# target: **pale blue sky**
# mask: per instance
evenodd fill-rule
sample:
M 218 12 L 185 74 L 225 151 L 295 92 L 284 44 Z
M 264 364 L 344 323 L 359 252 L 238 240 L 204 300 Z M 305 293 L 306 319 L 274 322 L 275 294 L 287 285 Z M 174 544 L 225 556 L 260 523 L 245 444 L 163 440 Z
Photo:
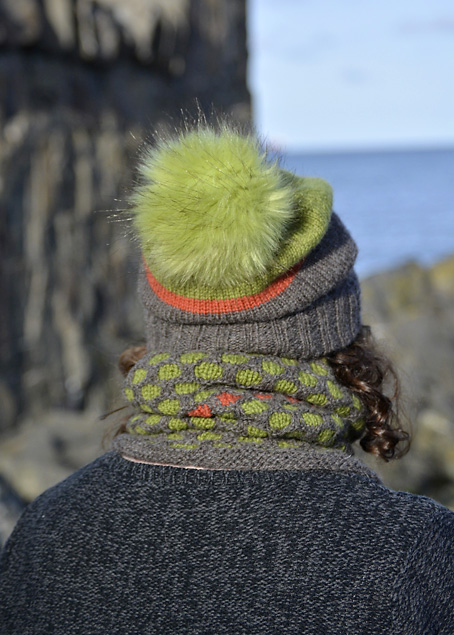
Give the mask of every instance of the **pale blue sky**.
M 252 92 L 256 125 L 260 133 L 284 149 L 296 151 L 390 148 L 412 148 L 454 146 L 454 0 L 248 0 L 249 44 L 249 84 Z

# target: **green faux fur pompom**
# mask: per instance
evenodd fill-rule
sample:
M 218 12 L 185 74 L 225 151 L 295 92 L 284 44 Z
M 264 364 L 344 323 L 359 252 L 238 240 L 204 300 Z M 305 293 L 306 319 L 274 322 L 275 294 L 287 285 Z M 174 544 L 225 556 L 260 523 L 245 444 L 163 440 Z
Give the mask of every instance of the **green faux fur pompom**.
M 137 189 L 132 199 L 135 224 L 139 234 L 144 256 L 153 274 L 165 285 L 180 287 L 189 284 L 217 290 L 240 285 L 262 276 L 272 264 L 294 218 L 294 187 L 275 162 L 270 164 L 254 137 L 243 136 L 226 127 L 219 131 L 204 128 L 181 134 L 178 138 L 160 144 L 146 153 L 140 167 L 143 184 Z

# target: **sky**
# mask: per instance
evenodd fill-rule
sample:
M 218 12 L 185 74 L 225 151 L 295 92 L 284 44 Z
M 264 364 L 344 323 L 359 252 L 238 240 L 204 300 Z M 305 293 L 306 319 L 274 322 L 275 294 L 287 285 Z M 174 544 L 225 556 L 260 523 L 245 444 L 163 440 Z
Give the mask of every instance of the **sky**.
M 248 0 L 249 62 L 249 85 L 252 93 L 255 122 L 258 131 L 281 150 L 295 152 L 454 147 L 454 0 Z

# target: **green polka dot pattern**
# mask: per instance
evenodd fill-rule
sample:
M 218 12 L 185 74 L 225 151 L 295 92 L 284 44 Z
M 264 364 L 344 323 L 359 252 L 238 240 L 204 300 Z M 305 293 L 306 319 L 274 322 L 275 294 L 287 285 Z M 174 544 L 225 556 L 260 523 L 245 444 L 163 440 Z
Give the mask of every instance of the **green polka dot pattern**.
M 216 440 L 218 441 L 222 439 L 222 434 L 210 432 L 204 432 L 197 436 L 197 439 L 201 441 L 208 440 Z
M 172 430 L 186 430 L 188 427 L 188 423 L 183 419 L 171 418 L 168 424 L 169 428 Z
M 224 353 L 221 358 L 224 363 L 235 364 L 241 364 L 247 361 L 248 357 L 244 355 L 234 354 L 230 354 Z
M 297 360 L 288 358 L 280 358 L 280 360 L 283 364 L 288 365 L 295 366 L 298 364 Z
M 262 401 L 256 400 L 258 401 L 250 401 L 245 403 L 241 406 L 244 413 L 248 415 L 251 414 L 258 414 L 268 409 L 268 405 Z
M 310 403 L 314 405 L 322 406 L 326 404 L 327 400 L 326 396 L 320 393 L 316 394 L 311 394 L 307 396 L 306 400 Z
M 262 438 L 267 436 L 267 432 L 263 429 L 252 426 L 248 426 L 247 431 L 249 436 L 252 437 L 258 437 Z
M 349 450 L 351 441 L 360 437 L 364 428 L 364 416 L 362 404 L 357 397 L 337 382 L 326 360 L 321 359 L 310 362 L 254 354 L 188 352 L 181 354 L 155 352 L 144 357 L 132 368 L 126 380 L 124 395 L 136 411 L 127 424 L 127 433 L 139 436 L 153 447 L 187 453 L 205 446 L 224 452 L 247 446 L 260 448 L 260 452 L 275 449 L 295 452 L 303 444 L 315 444 L 325 448 Z
M 151 365 L 156 364 L 163 361 L 164 360 L 169 358 L 171 356 L 167 353 L 160 353 L 158 354 L 152 355 L 149 359 L 148 363 Z
M 215 425 L 215 420 L 207 417 L 191 417 L 190 420 L 192 424 L 195 429 L 210 429 L 214 427 Z
M 145 423 L 149 425 L 157 425 L 161 420 L 162 419 L 161 415 L 154 414 L 152 415 L 151 415 L 145 419 Z
M 161 394 L 161 386 L 157 385 L 145 384 L 147 385 L 142 386 L 141 388 L 141 392 L 142 396 L 145 401 L 150 401 Z
M 335 399 L 342 399 L 343 395 L 342 391 L 339 388 L 336 384 L 329 380 L 327 382 L 327 386 L 330 393 Z
M 196 391 L 200 388 L 200 384 L 199 384 L 195 382 L 187 382 L 185 383 L 179 383 L 175 384 L 175 392 L 180 395 L 183 394 L 187 394 L 192 393 Z
M 159 367 L 158 375 L 159 379 L 163 380 L 167 380 L 175 378 L 181 376 L 181 370 L 177 364 L 166 364 Z
M 181 363 L 186 364 L 191 364 L 196 362 L 206 357 L 206 353 L 196 352 L 190 352 L 181 355 L 180 358 Z
M 196 393 L 194 396 L 195 401 L 200 402 L 198 401 L 203 401 L 212 395 L 215 390 L 213 389 L 206 389 L 208 390 L 203 390 Z
M 313 387 L 317 385 L 317 378 L 309 373 L 307 372 L 301 371 L 298 376 L 299 381 L 302 385 L 310 387 Z
M 147 373 L 145 369 L 137 369 L 134 374 L 132 383 L 135 384 L 142 382 L 146 377 Z
M 262 380 L 262 376 L 257 372 L 253 370 L 240 370 L 236 375 L 236 381 L 239 386 L 247 386 L 247 387 L 260 384 Z
M 170 415 L 174 415 L 178 413 L 179 409 L 179 401 L 172 399 L 168 399 L 163 401 L 158 404 L 158 409 L 164 414 Z
M 277 375 L 281 374 L 286 371 L 285 370 L 281 365 L 269 360 L 263 360 L 262 363 L 262 368 L 265 373 L 272 375 Z
M 205 362 L 202 362 L 201 364 L 195 367 L 195 376 L 200 379 L 209 380 L 214 380 L 218 379 L 222 377 L 223 370 L 221 366 L 217 364 Z
M 134 393 L 132 389 L 128 387 L 127 386 L 124 390 L 124 393 L 127 400 L 128 398 L 128 401 L 133 401 L 134 399 Z
M 287 413 L 283 413 L 275 412 L 270 416 L 269 421 L 269 425 L 273 428 L 277 429 L 281 429 L 285 428 L 291 424 L 292 418 L 291 414 Z
M 290 395 L 294 394 L 297 390 L 297 385 L 294 383 L 290 381 L 284 380 L 279 380 L 275 383 L 274 387 L 274 391 L 278 393 L 286 394 L 290 394 Z

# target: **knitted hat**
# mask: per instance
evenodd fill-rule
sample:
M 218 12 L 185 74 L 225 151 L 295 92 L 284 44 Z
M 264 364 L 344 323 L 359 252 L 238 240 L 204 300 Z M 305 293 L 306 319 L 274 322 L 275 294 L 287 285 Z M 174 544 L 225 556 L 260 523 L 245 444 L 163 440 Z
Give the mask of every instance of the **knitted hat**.
M 142 248 L 143 260 L 139 288 L 145 312 L 147 346 L 150 351 L 184 352 L 197 350 L 243 352 L 291 357 L 304 360 L 316 359 L 350 344 L 360 331 L 360 289 L 353 267 L 357 252 L 356 245 L 336 214 L 332 212 L 332 190 L 328 183 L 318 178 L 300 178 L 282 170 L 275 161 L 270 161 L 254 137 L 242 135 L 226 125 L 218 129 L 203 126 L 183 133 L 146 151 L 139 169 L 142 182 L 133 195 L 132 202 L 135 225 Z

